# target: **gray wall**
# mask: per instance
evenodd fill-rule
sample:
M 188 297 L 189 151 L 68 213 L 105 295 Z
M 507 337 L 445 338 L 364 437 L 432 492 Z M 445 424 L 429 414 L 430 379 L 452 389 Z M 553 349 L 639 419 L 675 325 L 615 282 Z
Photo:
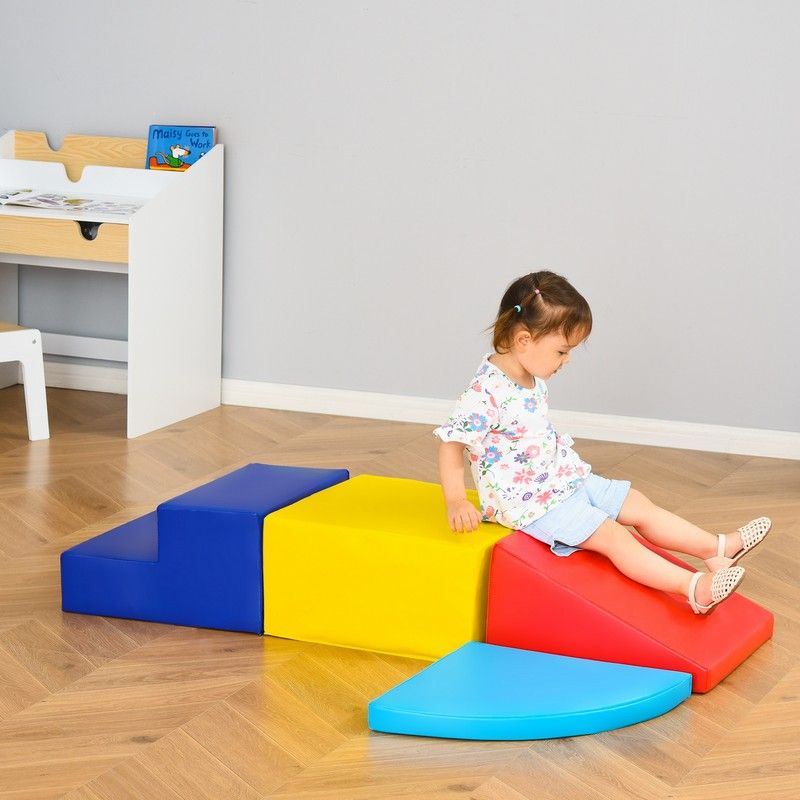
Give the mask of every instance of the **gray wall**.
M 642 2 L 464 2 L 329 2 L 61 3 L 10 4 L 3 13 L 3 72 L 0 87 L 0 128 L 45 129 L 57 145 L 66 132 L 144 137 L 149 122 L 216 124 L 227 147 L 224 377 L 443 398 L 458 394 L 487 345 L 483 333 L 508 282 L 522 272 L 546 266 L 569 277 L 593 306 L 596 332 L 551 385 L 553 405 L 563 409 L 782 430 L 800 430 L 798 364 L 800 110 L 800 5 L 793 2 Z M 65 315 L 28 276 L 21 289 L 23 313 L 32 317 Z M 118 285 L 97 286 L 109 308 L 119 308 Z

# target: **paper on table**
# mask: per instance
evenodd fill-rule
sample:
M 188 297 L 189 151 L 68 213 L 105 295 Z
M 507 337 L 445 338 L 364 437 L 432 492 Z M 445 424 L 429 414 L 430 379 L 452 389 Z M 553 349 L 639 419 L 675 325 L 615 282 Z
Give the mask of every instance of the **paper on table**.
M 17 188 L 1 187 L 0 185 L 0 205 L 4 205 L 35 194 L 30 188 Z
M 13 194 L 1 203 L 37 208 L 74 212 L 91 212 L 108 215 L 131 216 L 145 204 L 146 200 L 141 198 L 118 197 L 94 195 L 75 196 L 56 193 L 41 193 L 29 191 L 23 194 Z

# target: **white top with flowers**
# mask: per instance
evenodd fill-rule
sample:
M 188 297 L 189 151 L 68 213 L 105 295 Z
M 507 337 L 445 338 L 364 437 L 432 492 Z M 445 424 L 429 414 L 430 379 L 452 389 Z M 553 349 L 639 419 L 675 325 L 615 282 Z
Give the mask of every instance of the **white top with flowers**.
M 496 522 L 513 529 L 524 528 L 573 494 L 584 483 L 592 467 L 583 461 L 571 447 L 574 442 L 569 435 L 559 435 L 548 419 L 548 390 L 544 381 L 537 378 L 532 389 L 520 386 L 487 359 L 492 355 L 487 353 L 470 385 L 459 398 L 447 424 L 434 429 L 434 434 L 445 442 L 462 442 L 467 448 L 484 520 Z

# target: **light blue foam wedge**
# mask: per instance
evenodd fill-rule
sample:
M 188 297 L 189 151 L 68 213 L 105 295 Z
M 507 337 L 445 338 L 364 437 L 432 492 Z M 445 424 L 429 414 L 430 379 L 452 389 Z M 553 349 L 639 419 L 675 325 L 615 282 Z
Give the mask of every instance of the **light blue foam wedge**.
M 554 655 L 475 642 L 469 642 L 371 702 L 368 711 L 369 728 L 376 731 L 434 737 L 485 740 L 520 740 L 554 738 L 596 733 L 637 723 L 667 713 L 691 694 L 691 675 L 683 672 L 632 666 Z

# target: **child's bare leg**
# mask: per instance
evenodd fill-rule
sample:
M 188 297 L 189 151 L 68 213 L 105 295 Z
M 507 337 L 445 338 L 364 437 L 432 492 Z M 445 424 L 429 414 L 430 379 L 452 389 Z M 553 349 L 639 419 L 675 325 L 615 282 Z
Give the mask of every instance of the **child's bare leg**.
M 642 544 L 622 525 L 610 519 L 604 522 L 590 537 L 581 544 L 581 548 L 600 552 L 611 560 L 620 572 L 642 584 L 663 591 L 687 596 L 690 582 L 693 573 L 668 561 Z M 705 605 L 711 602 L 711 588 L 712 572 L 702 576 L 697 586 L 695 594 L 698 603 Z
M 705 560 L 717 555 L 717 536 L 702 529 L 682 518 L 656 505 L 638 490 L 631 489 L 616 520 L 622 525 L 631 525 L 647 540 L 663 548 L 689 554 Z M 731 557 L 742 548 L 741 535 L 737 532 L 727 534 L 725 556 Z

